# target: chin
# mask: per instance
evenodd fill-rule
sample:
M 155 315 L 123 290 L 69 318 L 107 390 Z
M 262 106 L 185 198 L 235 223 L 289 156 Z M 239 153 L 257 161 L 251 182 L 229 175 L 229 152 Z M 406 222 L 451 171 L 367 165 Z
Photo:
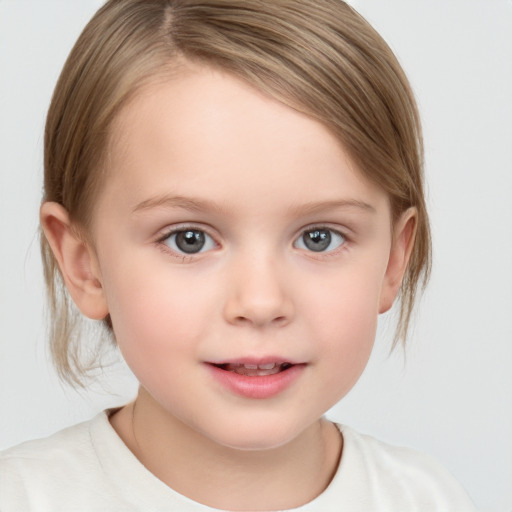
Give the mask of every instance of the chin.
M 271 422 L 267 421 L 266 424 L 255 422 L 243 424 L 235 422 L 227 428 L 220 429 L 219 435 L 213 435 L 211 431 L 209 436 L 211 440 L 222 446 L 236 450 L 245 451 L 263 451 L 277 449 L 289 443 L 299 436 L 304 429 L 297 428 L 297 425 L 289 425 Z

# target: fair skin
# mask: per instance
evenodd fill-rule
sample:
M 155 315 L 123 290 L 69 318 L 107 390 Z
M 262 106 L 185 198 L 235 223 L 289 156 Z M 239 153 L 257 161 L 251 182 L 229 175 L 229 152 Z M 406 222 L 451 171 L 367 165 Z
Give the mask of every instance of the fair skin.
M 211 68 L 188 63 L 172 80 L 156 82 L 137 96 L 122 112 L 114 125 L 106 175 L 86 237 L 78 236 L 62 206 L 47 202 L 41 209 L 42 223 L 73 299 L 84 314 L 99 320 L 110 314 L 118 347 L 141 384 L 137 399 L 111 417 L 112 426 L 147 469 L 178 492 L 215 508 L 238 510 L 272 510 L 298 507 L 321 493 L 332 479 L 343 449 L 339 431 L 321 416 L 350 390 L 366 366 L 374 340 L 378 314 L 390 308 L 405 270 L 414 235 L 415 211 L 409 210 L 392 226 L 389 200 L 380 189 L 363 178 L 338 140 L 321 124 L 260 93 L 247 84 Z

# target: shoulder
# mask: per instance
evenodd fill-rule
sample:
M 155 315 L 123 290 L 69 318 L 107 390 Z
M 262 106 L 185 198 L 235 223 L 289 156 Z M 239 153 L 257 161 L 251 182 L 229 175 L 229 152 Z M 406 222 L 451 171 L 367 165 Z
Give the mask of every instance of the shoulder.
M 68 466 L 70 462 L 75 461 L 77 457 L 81 459 L 90 455 L 90 438 L 89 427 L 92 422 L 88 421 L 65 429 L 46 438 L 28 441 L 0 453 L 0 474 L 5 473 L 8 467 L 9 475 L 16 471 L 25 472 L 30 472 Z
M 0 512 L 68 512 L 97 511 L 122 512 L 146 510 L 159 511 L 167 510 L 192 511 L 196 512 L 208 509 L 176 493 L 147 470 L 136 458 L 124 443 L 110 423 L 107 410 L 87 422 L 63 430 L 45 439 L 30 441 L 0 453 Z
M 360 492 L 371 498 L 375 503 L 379 503 L 379 510 L 384 510 L 437 511 L 451 511 L 468 512 L 476 510 L 463 488 L 446 469 L 433 458 L 421 452 L 408 448 L 395 446 L 388 444 L 344 426 L 339 426 L 344 438 L 344 447 L 340 469 L 344 473 L 347 480 L 351 480 L 357 475 Z
M 68 449 L 70 444 L 74 444 L 78 440 L 84 440 L 88 435 L 90 420 L 64 429 L 48 437 L 44 438 L 27 441 L 18 445 L 0 452 L 0 460 L 3 463 L 8 460 L 19 459 L 29 459 L 34 456 L 63 455 L 63 448 Z
M 426 477 L 448 476 L 446 470 L 432 457 L 422 452 L 406 447 L 392 445 L 365 434 L 360 433 L 346 426 L 339 426 L 345 441 L 345 448 L 348 450 L 357 450 L 359 457 L 359 461 L 369 467 L 385 470 L 394 474 L 404 472 L 409 476 L 413 472 L 417 472 Z
M 4 511 L 33 510 L 33 504 L 38 503 L 37 510 L 46 510 L 44 503 L 55 497 L 55 503 L 71 502 L 82 493 L 90 492 L 96 487 L 101 493 L 101 465 L 96 455 L 91 437 L 91 425 L 109 421 L 104 413 L 90 421 L 67 428 L 47 438 L 30 441 L 0 452 L 0 509 Z

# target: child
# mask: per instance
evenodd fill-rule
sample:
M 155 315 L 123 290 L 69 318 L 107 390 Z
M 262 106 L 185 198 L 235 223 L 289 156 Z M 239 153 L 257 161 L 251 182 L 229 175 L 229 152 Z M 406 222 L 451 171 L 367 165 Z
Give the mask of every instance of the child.
M 429 226 L 423 197 L 421 132 L 415 103 L 406 78 L 388 46 L 360 16 L 339 0 L 282 0 L 274 1 L 110 0 L 85 29 L 65 65 L 48 114 L 45 138 L 45 195 L 41 209 L 42 249 L 53 314 L 51 341 L 56 365 L 65 380 L 81 384 L 88 370 L 78 355 L 88 340 L 79 337 L 77 317 L 67 293 L 83 315 L 102 322 L 141 384 L 136 401 L 43 440 L 30 442 L 2 453 L 0 460 L 0 510 L 288 510 L 473 511 L 470 500 L 445 471 L 425 456 L 384 444 L 324 419 L 322 415 L 351 389 L 364 369 L 373 345 L 378 314 L 388 311 L 398 294 L 402 304 L 396 338 L 404 340 L 417 288 L 427 280 L 430 260 Z

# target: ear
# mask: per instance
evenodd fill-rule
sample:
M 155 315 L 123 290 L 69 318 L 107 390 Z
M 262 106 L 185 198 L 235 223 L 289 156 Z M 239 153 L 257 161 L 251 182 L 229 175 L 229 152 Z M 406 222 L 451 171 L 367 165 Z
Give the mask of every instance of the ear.
M 80 234 L 78 229 L 70 222 L 69 215 L 65 208 L 56 202 L 46 202 L 41 206 L 40 215 L 41 226 L 59 266 L 65 284 L 73 300 L 81 312 L 86 316 L 92 319 L 103 319 L 109 314 L 101 279 L 97 257 L 93 249 Z
M 391 308 L 400 288 L 405 273 L 407 268 L 414 243 L 417 223 L 417 208 L 411 207 L 404 212 L 395 224 L 393 231 L 392 245 L 380 297 L 379 308 L 379 313 L 383 313 L 387 311 Z

